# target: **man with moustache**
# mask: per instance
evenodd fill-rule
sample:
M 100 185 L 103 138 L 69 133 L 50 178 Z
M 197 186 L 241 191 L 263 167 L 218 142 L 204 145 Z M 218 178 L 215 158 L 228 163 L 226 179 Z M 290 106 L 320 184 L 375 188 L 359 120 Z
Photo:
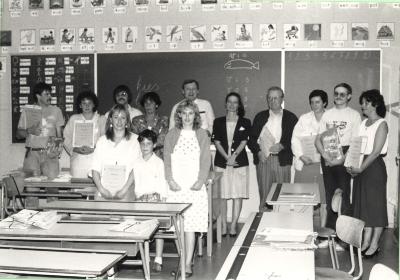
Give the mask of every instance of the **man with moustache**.
M 189 100 L 194 102 L 198 106 L 202 122 L 201 127 L 209 132 L 211 136 L 213 124 L 215 116 L 211 105 L 209 101 L 202 99 L 197 98 L 199 94 L 199 84 L 197 80 L 191 79 L 185 79 L 182 84 L 182 93 L 185 99 L 185 100 Z M 169 129 L 175 128 L 175 113 L 178 106 L 180 102 L 176 103 L 171 112 L 170 120 Z
M 267 90 L 266 97 L 269 109 L 260 112 L 255 116 L 248 144 L 253 154 L 254 162 L 256 169 L 260 200 L 259 210 L 263 212 L 267 196 L 273 183 L 277 183 L 290 182 L 291 174 L 291 167 L 293 158 L 293 154 L 291 148 L 291 143 L 292 133 L 298 119 L 294 113 L 282 108 L 282 103 L 284 99 L 284 92 L 280 87 L 274 86 Z
M 115 88 L 113 92 L 113 96 L 114 104 L 120 104 L 126 106 L 127 110 L 129 111 L 130 121 L 135 117 L 138 116 L 142 115 L 141 111 L 131 106 L 130 105 L 130 104 L 132 100 L 132 95 L 130 90 L 128 86 L 124 85 L 120 85 Z M 107 119 L 109 112 L 106 112 L 105 117 Z
M 49 145 L 57 138 L 62 138 L 62 128 L 65 123 L 61 110 L 56 106 L 51 105 L 51 89 L 50 85 L 40 82 L 34 86 L 32 93 L 32 97 L 35 103 L 34 105 L 30 105 L 31 109 L 23 108 L 21 114 L 18 125 L 18 129 L 16 135 L 18 139 L 26 139 L 26 151 L 23 166 L 23 171 L 31 173 L 35 176 L 44 175 L 53 178 L 57 176 L 59 172 L 59 156 L 62 150 L 62 145 Z M 37 122 L 32 125 L 28 125 L 33 118 L 29 110 L 36 111 Z

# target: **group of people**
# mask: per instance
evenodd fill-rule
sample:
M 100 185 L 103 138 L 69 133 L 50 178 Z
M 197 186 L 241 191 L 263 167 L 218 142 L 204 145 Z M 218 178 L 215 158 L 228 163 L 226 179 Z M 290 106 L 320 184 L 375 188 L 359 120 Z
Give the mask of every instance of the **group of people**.
M 386 169 L 382 157 L 386 154 L 388 126 L 384 119 L 386 111 L 383 98 L 378 90 L 369 90 L 362 93 L 359 100 L 365 119 L 362 123 L 360 114 L 348 106 L 352 96 L 352 89 L 348 84 L 342 83 L 334 86 L 333 107 L 327 110 L 328 96 L 324 90 L 313 90 L 308 97 L 311 111 L 297 118 L 295 114 L 282 107 L 285 92 L 279 87 L 271 87 L 265 92 L 268 109 L 258 113 L 252 122 L 245 117 L 245 108 L 239 93 L 231 92 L 225 98 L 226 115 L 215 119 L 211 104 L 206 100 L 199 98 L 199 83 L 192 79 L 183 81 L 182 88 L 183 99 L 172 108 L 170 117 L 159 115 L 158 109 L 162 102 L 157 92 L 147 92 L 141 98 L 140 103 L 144 113 L 130 106 L 132 95 L 128 87 L 123 85 L 117 87 L 113 93 L 115 105 L 103 116 L 97 112 L 98 102 L 97 96 L 91 90 L 80 93 L 76 99 L 77 114 L 71 116 L 63 131 L 64 119 L 60 109 L 51 104 L 51 86 L 39 82 L 34 88 L 32 94 L 35 104 L 41 107 L 42 121 L 27 128 L 26 114 L 23 109 L 18 126 L 17 137 L 26 139 L 26 151 L 23 168 L 33 174 L 54 177 L 58 174 L 60 147 L 48 147 L 49 139 L 64 137 L 64 148 L 70 156 L 70 166 L 72 177 L 84 177 L 91 176 L 98 190 L 97 199 L 181 202 L 192 203 L 191 207 L 185 212 L 186 277 L 192 276 L 192 260 L 195 243 L 195 232 L 206 232 L 208 215 L 206 184 L 211 168 L 223 174 L 220 181 L 221 190 L 222 234 L 234 237 L 237 233 L 237 225 L 242 206 L 242 199 L 249 198 L 249 161 L 245 146 L 251 150 L 256 168 L 260 200 L 259 211 L 265 211 L 266 197 L 273 182 L 282 183 L 291 181 L 291 167 L 294 162 L 295 171 L 294 182 L 316 182 L 320 185 L 321 201 L 320 213 L 322 226 L 335 227 L 336 215 L 332 210 L 331 203 L 336 189 L 341 189 L 343 198 L 342 213 L 352 215 L 365 221 L 366 225 L 362 247 L 367 257 L 379 252 L 378 242 L 383 229 L 387 225 L 386 202 Z M 336 130 L 343 153 L 345 154 L 353 137 L 359 135 L 367 139 L 361 166 L 344 166 L 344 157 L 337 159 L 327 152 L 323 139 L 325 131 L 332 127 Z M 76 121 L 93 123 L 94 146 L 74 146 L 74 130 Z M 303 154 L 302 139 L 310 136 L 315 137 L 316 155 L 312 158 Z M 157 240 L 157 250 L 153 269 L 159 272 L 162 268 L 162 240 Z M 227 214 L 227 202 L 232 199 L 232 219 L 228 231 Z M 213 164 L 209 146 L 213 140 L 216 150 Z M 350 204 L 350 179 L 354 178 L 353 200 Z

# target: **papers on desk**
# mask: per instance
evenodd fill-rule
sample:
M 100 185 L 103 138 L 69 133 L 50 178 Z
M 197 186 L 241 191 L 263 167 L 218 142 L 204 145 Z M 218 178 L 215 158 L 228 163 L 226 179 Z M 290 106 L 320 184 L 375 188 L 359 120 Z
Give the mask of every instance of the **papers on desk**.
M 154 226 L 158 225 L 158 223 L 159 223 L 157 219 L 145 220 L 140 220 L 130 219 L 116 225 L 114 225 L 109 229 L 112 231 L 123 232 L 127 232 L 141 234 L 145 234 L 154 229 Z
M 25 209 L 24 209 L 19 212 L 5 219 L 0 222 L 0 228 L 21 229 L 27 229 L 32 226 L 38 227 L 44 229 L 49 229 L 56 224 L 60 217 L 56 211 L 49 211 L 43 212 Z
M 311 192 L 282 192 L 279 194 L 278 201 L 285 201 L 304 202 L 313 201 L 315 197 L 315 193 Z
M 72 175 L 66 172 L 61 172 L 57 177 L 50 181 L 55 182 L 70 182 L 71 180 Z M 29 182 L 39 182 L 48 181 L 48 177 L 46 176 L 35 176 L 33 177 L 29 177 L 24 179 L 24 181 Z

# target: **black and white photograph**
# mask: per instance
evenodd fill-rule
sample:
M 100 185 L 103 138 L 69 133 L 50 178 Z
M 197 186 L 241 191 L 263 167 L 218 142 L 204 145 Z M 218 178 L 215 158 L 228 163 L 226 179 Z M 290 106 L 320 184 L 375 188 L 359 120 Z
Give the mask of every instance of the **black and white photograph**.
M 333 41 L 344 41 L 348 40 L 348 27 L 347 23 L 331 23 L 330 26 L 330 39 Z
M 153 26 L 146 26 L 145 31 L 145 39 L 146 43 L 157 43 L 161 42 L 162 38 L 162 30 L 160 25 L 157 25 Z
M 85 0 L 70 0 L 70 7 L 71 9 L 75 9 L 84 8 L 85 6 Z
M 75 30 L 74 28 L 62 28 L 64 29 L 60 29 L 60 44 L 63 45 L 75 45 L 76 41 Z
M 29 0 L 29 9 L 33 10 L 38 9 L 44 9 L 44 0 Z
M 284 32 L 284 39 L 287 41 L 297 41 L 301 39 L 301 25 L 299 24 L 284 24 L 283 28 Z
M 183 40 L 183 26 L 181 25 L 168 25 L 166 31 L 166 41 L 169 43 L 178 42 L 182 42 Z
M 118 42 L 118 28 L 116 27 L 104 27 L 106 28 L 102 28 L 102 39 L 103 43 L 108 44 L 117 44 Z
M 94 44 L 95 42 L 95 29 L 92 27 L 82 27 L 84 28 L 79 28 L 78 33 L 79 39 L 78 39 L 80 44 L 87 45 Z
M 224 41 L 228 40 L 228 26 L 226 25 L 212 25 L 211 28 L 211 41 L 213 42 Z
M 137 27 L 135 26 L 123 26 L 122 29 L 122 39 L 123 43 L 136 43 L 138 39 L 138 34 Z
M 277 40 L 277 28 L 276 24 L 270 23 L 266 24 L 260 24 L 259 27 L 259 37 L 261 42 L 273 41 Z
M 31 46 L 35 45 L 35 36 L 36 34 L 34 29 L 28 29 L 24 30 L 21 30 L 20 33 L 20 45 L 23 46 Z
M 63 9 L 64 7 L 64 0 L 49 0 L 49 8 L 52 9 Z

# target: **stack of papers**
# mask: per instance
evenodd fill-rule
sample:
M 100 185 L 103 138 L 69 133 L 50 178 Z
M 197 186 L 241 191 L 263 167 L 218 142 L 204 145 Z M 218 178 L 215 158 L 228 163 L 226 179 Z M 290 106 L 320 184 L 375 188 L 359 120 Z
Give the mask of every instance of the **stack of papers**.
M 296 192 L 282 192 L 279 194 L 278 201 L 312 201 L 315 197 L 315 193 L 311 192 L 300 192 L 302 193 Z
M 17 229 L 27 229 L 33 226 L 38 227 L 42 229 L 49 229 L 57 223 L 60 217 L 56 211 L 52 211 L 42 212 L 32 210 L 24 209 L 23 210 L 0 221 L 0 228 Z
M 124 232 L 134 233 L 141 234 L 145 234 L 149 232 L 150 231 L 154 230 L 154 227 L 158 225 L 158 223 L 159 223 L 157 219 L 145 220 L 141 220 L 141 221 L 133 219 L 129 219 L 119 224 L 115 225 L 110 228 L 111 231 Z

